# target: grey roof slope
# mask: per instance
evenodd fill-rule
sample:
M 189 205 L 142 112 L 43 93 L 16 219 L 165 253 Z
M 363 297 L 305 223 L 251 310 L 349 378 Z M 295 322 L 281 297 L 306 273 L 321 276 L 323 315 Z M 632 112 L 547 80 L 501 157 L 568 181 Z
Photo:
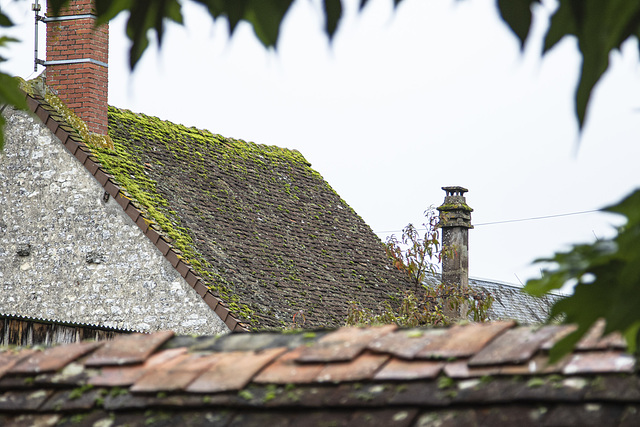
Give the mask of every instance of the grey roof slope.
M 542 324 L 548 320 L 551 307 L 555 302 L 562 298 L 562 295 L 556 294 L 550 294 L 540 297 L 535 297 L 522 291 L 521 287 L 504 283 L 482 279 L 473 278 L 469 278 L 469 284 L 475 289 L 481 289 L 492 295 L 494 299 L 492 306 L 489 311 L 489 317 L 493 320 L 503 320 L 512 319 L 523 325 Z
M 231 334 L 219 337 L 175 337 L 169 332 L 121 336 L 110 342 L 87 342 L 45 349 L 17 349 L 0 352 L 0 425 L 114 426 L 190 426 L 203 425 L 228 426 L 517 426 L 635 426 L 640 424 L 640 387 L 635 356 L 624 353 L 625 341 L 618 335 L 602 337 L 603 323 L 595 326 L 566 358 L 549 366 L 548 349 L 559 339 L 574 329 L 572 325 L 552 325 L 539 328 L 517 327 L 511 321 L 440 328 L 399 330 L 393 326 L 298 332 L 294 334 L 271 333 Z
M 522 291 L 522 287 L 502 282 L 469 277 L 469 285 L 472 290 L 483 293 L 490 294 L 494 300 L 491 307 L 488 312 L 488 318 L 493 321 L 502 320 L 514 320 L 523 325 L 533 325 L 545 323 L 548 319 L 551 307 L 555 302 L 562 298 L 562 295 L 551 293 L 541 297 L 535 297 Z M 429 286 L 436 285 L 440 280 L 440 274 L 426 276 L 425 284 Z

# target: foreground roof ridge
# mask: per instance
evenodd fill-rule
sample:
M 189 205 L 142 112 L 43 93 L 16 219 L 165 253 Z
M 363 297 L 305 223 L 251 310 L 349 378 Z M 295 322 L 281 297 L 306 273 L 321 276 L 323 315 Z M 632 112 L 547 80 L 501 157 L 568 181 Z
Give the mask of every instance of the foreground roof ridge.
M 602 337 L 603 323 L 597 324 L 566 358 L 548 365 L 548 352 L 553 344 L 576 328 L 572 325 L 518 326 L 512 321 L 434 328 L 399 329 L 391 325 L 364 328 L 346 327 L 335 330 L 301 331 L 287 334 L 270 332 L 204 337 L 175 336 L 170 332 L 125 335 L 108 342 L 85 342 L 44 349 L 18 348 L 0 353 L 0 422 L 38 423 L 48 419 L 51 424 L 74 421 L 79 425 L 92 425 L 106 419 L 113 425 L 199 425 L 206 420 L 222 425 L 308 424 L 371 425 L 439 425 L 443 422 L 471 425 L 510 425 L 519 420 L 526 425 L 583 425 L 590 419 L 593 425 L 632 425 L 639 420 L 640 393 L 635 356 L 624 353 L 625 341 L 617 334 Z

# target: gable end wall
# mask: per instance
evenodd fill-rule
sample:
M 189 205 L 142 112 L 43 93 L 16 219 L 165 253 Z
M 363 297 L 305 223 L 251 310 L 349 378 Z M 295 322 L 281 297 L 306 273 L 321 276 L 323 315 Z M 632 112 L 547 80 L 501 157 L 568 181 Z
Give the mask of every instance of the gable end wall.
M 5 149 L 0 156 L 0 312 L 48 319 L 146 331 L 168 329 L 184 334 L 213 334 L 228 331 L 227 327 L 145 235 L 111 196 L 105 204 L 103 198 L 105 190 L 87 170 L 38 119 L 24 113 L 9 110 L 4 113 L 7 118 Z

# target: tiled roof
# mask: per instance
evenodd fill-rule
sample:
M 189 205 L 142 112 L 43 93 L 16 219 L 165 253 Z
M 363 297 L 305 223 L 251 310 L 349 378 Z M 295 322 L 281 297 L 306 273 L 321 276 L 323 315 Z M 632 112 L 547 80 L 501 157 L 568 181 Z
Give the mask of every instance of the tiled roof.
M 524 292 L 521 287 L 501 282 L 469 277 L 469 287 L 476 292 L 492 295 L 493 302 L 487 314 L 490 320 L 514 320 L 523 325 L 533 325 L 545 323 L 549 317 L 551 307 L 557 301 L 562 298 L 562 295 L 550 293 L 541 297 L 535 297 Z M 427 275 L 424 283 L 428 286 L 435 286 L 440 283 L 441 277 L 439 274 Z
M 549 316 L 552 305 L 557 301 L 562 298 L 562 295 L 552 293 L 539 297 L 532 296 L 522 291 L 522 288 L 504 283 L 474 278 L 469 278 L 469 283 L 472 288 L 487 292 L 492 295 L 494 300 L 489 312 L 490 319 L 495 320 L 515 320 L 520 324 L 528 325 L 535 324 L 540 324 L 546 322 Z
M 417 426 L 468 425 L 504 426 L 521 425 L 638 425 L 640 421 L 640 382 L 636 373 L 636 358 L 624 353 L 625 342 L 617 335 L 601 338 L 601 323 L 577 346 L 573 353 L 554 365 L 547 365 L 548 350 L 554 342 L 572 330 L 571 326 L 516 327 L 513 322 L 457 325 L 446 329 L 421 329 L 399 330 L 392 326 L 369 328 L 344 328 L 333 331 L 234 334 L 218 337 L 174 337 L 168 332 L 119 336 L 113 341 L 93 343 L 88 342 L 44 349 L 12 349 L 0 353 L 0 424 L 5 425 L 252 425 L 346 425 Z
M 348 301 L 356 301 L 366 308 L 375 309 L 390 296 L 406 287 L 404 275 L 390 266 L 379 240 L 362 220 L 330 187 L 297 151 L 239 141 L 124 110 L 109 108 L 110 134 L 115 144 L 115 151 L 86 145 L 82 138 L 42 96 L 32 92 L 27 98 L 28 106 L 98 181 L 193 288 L 232 330 L 289 326 L 319 327 L 338 326 L 344 322 Z M 539 323 L 545 319 L 553 298 L 533 298 L 507 285 L 470 278 L 470 284 L 490 292 L 495 298 L 490 319 L 514 319 L 523 324 Z
M 85 145 L 81 137 L 42 96 L 33 93 L 26 97 L 29 107 L 95 177 L 186 280 L 232 330 L 289 326 L 324 327 L 340 325 L 346 317 L 349 300 L 373 309 L 404 286 L 404 276 L 390 266 L 380 240 L 363 221 L 331 188 L 297 151 L 236 140 L 111 107 L 109 111 L 110 133 L 115 150 Z

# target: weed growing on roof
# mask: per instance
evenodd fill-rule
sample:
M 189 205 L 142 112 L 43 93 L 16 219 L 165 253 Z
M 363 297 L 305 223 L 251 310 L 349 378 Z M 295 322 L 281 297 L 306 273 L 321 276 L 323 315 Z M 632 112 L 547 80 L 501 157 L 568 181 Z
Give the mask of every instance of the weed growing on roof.
M 265 403 L 272 400 L 276 398 L 277 394 L 281 393 L 283 391 L 274 384 L 268 384 L 266 388 L 266 392 L 263 398 L 263 403 Z
M 254 397 L 253 393 L 248 390 L 241 390 L 238 392 L 238 396 L 248 401 L 253 399 Z
M 526 383 L 527 387 L 531 388 L 535 388 L 543 386 L 545 384 L 545 380 L 543 378 L 537 377 L 533 377 Z
M 69 419 L 69 421 L 73 424 L 79 424 L 83 422 L 85 418 L 90 414 L 88 413 L 84 413 L 86 414 L 78 414 L 72 415 Z
M 116 397 L 128 394 L 128 390 L 124 388 L 119 387 L 115 387 L 111 389 L 109 393 L 109 396 L 114 397 Z
M 455 381 L 451 378 L 447 376 L 442 376 L 438 378 L 438 388 L 441 389 L 446 389 L 454 386 L 455 385 Z
M 480 378 L 480 382 L 483 384 L 487 384 L 493 381 L 494 379 L 495 378 L 489 375 L 484 375 Z
M 409 387 L 405 384 L 398 384 L 395 389 L 398 393 L 406 391 L 408 388 Z
M 171 415 L 169 413 L 162 411 L 157 411 L 149 410 L 144 413 L 145 419 L 145 425 L 152 425 L 160 423 L 167 420 L 171 419 Z
M 93 385 L 90 384 L 86 384 L 82 386 L 74 389 L 70 392 L 69 396 L 69 400 L 74 400 L 80 398 L 85 393 L 90 390 L 93 389 Z
M 357 399 L 365 402 L 369 402 L 373 400 L 375 396 L 372 393 L 368 392 L 358 392 L 353 396 Z

